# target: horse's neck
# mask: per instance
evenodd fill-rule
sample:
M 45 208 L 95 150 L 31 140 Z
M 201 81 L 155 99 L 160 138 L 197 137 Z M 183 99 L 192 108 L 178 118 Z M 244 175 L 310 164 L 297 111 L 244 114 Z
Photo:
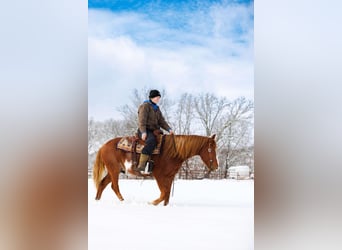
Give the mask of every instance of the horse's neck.
M 200 153 L 202 145 L 199 143 L 194 143 L 194 141 L 188 142 L 186 141 L 192 138 L 187 138 L 186 136 L 182 136 L 178 138 L 178 143 L 184 143 L 184 149 L 182 150 L 186 149 L 184 154 L 180 154 L 182 162 L 194 156 L 199 155 L 200 155 Z M 193 144 L 188 144 L 191 143 Z
M 181 160 L 185 161 L 194 156 L 195 156 L 199 155 L 199 151 L 198 153 L 192 153 L 185 156 L 184 159 Z

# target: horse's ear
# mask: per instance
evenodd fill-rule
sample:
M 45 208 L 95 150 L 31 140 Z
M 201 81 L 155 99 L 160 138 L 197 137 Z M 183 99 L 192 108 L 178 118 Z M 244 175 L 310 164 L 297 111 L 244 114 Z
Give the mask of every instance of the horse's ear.
M 215 139 L 216 135 L 217 134 L 215 134 L 210 137 L 213 139 Z

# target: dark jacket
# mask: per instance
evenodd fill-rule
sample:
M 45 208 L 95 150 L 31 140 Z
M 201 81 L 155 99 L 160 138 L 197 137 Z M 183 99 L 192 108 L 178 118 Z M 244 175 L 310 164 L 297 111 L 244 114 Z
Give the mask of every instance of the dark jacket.
M 146 132 L 146 129 L 153 130 L 162 128 L 168 131 L 172 129 L 170 127 L 168 124 L 165 120 L 158 106 L 156 104 L 154 110 L 153 105 L 151 102 L 144 102 L 144 103 L 140 105 L 138 110 L 139 128 L 140 132 L 142 133 Z

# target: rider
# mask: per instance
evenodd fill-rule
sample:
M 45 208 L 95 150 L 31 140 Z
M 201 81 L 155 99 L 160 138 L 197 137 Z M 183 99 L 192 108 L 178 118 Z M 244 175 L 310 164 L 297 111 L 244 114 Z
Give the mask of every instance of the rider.
M 154 130 L 158 130 L 162 128 L 167 131 L 171 134 L 175 134 L 174 133 L 171 128 L 165 120 L 160 110 L 158 105 L 157 105 L 160 100 L 161 96 L 160 92 L 157 90 L 151 90 L 149 94 L 149 99 L 144 101 L 139 107 L 138 112 L 138 122 L 139 124 L 138 133 L 141 139 L 145 141 L 145 145 L 142 151 L 140 158 L 139 163 L 136 170 L 140 171 L 144 171 L 146 163 L 148 160 L 157 144 L 156 138 L 153 132 Z

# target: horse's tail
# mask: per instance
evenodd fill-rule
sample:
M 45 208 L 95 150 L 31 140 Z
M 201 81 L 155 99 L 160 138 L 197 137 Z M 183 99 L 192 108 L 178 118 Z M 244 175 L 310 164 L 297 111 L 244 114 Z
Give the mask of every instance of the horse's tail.
M 101 154 L 101 149 L 100 149 L 97 154 L 95 164 L 94 162 L 93 173 L 93 180 L 97 189 L 98 189 L 100 183 L 102 179 L 103 172 L 105 171 L 105 165 L 102 159 Z

